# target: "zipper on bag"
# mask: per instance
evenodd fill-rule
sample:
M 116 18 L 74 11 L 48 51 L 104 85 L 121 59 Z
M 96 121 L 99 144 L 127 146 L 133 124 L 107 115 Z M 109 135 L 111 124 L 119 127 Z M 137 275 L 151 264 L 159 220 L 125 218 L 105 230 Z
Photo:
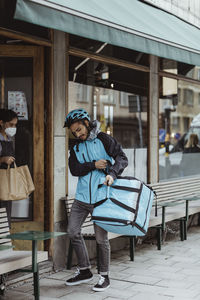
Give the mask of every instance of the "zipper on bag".
M 91 197 L 92 199 L 91 187 L 92 175 L 92 171 L 91 171 L 89 183 L 89 190 L 90 200 L 90 204 L 92 204 L 92 200 Z M 85 142 L 86 150 L 87 153 L 90 163 L 91 161 L 88 151 L 87 145 Z

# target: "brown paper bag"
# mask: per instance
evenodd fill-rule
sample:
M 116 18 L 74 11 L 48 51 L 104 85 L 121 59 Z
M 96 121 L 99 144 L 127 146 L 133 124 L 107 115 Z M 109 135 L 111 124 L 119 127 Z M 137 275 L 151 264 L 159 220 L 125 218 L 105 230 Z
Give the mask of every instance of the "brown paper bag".
M 10 168 L 8 165 L 8 169 L 0 169 L 0 200 L 22 200 L 28 198 L 28 197 L 32 191 L 33 192 L 35 188 L 33 183 L 29 169 L 27 165 L 22 166 L 18 167 L 14 163 L 14 168 Z

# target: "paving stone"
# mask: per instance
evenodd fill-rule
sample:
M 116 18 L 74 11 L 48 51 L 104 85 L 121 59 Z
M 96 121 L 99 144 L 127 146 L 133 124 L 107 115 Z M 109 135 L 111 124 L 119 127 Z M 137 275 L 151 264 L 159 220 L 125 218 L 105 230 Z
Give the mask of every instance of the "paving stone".
M 181 272 L 183 272 L 181 273 L 187 275 L 189 278 L 190 274 L 192 276 L 198 276 L 200 279 L 200 269 L 192 268 L 189 269 L 185 268 L 184 269 L 183 268 Z
M 116 300 L 116 297 L 112 298 L 114 297 L 106 297 L 105 300 Z
M 57 280 L 49 278 L 45 278 L 40 281 L 40 295 L 46 297 L 51 297 L 58 298 L 63 296 L 67 294 L 69 289 L 68 288 L 64 283 L 63 281 L 59 280 Z
M 176 267 L 176 265 L 170 267 L 170 266 L 165 265 L 165 264 L 164 262 L 161 266 L 161 264 L 159 265 L 155 264 L 150 267 L 149 266 L 149 271 L 153 271 L 151 270 L 159 272 L 161 271 L 162 272 L 167 272 L 171 274 L 179 272 L 183 269 L 182 268 L 181 266 Z
M 109 297 L 115 297 L 115 299 L 127 299 L 136 295 L 138 292 L 132 289 L 124 289 L 122 290 L 118 288 L 114 287 L 111 285 L 112 286 L 100 294 L 105 294 L 101 296 L 103 296 L 106 297 L 102 299 L 107 299 L 106 296 Z
M 57 300 L 59 298 L 53 298 L 49 296 L 47 297 L 40 296 L 40 300 Z M 14 299 L 13 298 L 13 300 L 14 300 Z
M 128 300 L 130 299 L 130 300 L 134 299 L 132 300 L 146 300 L 144 299 L 153 300 L 171 300 L 174 298 L 167 296 L 166 296 L 155 294 L 144 293 L 140 293 L 136 295 L 131 298 L 128 298 Z
M 110 269 L 110 273 L 115 272 L 122 272 L 126 270 L 128 268 L 126 266 L 114 265 L 111 264 Z
M 149 261 L 144 262 L 140 263 L 142 262 L 135 261 L 131 262 L 133 261 L 124 261 L 119 263 L 120 266 L 125 266 L 123 267 L 130 268 L 128 267 L 136 269 L 143 267 L 141 268 L 145 269 L 149 268 L 152 264 L 152 262 L 148 260 Z
M 25 282 L 24 284 L 16 285 L 15 290 L 20 292 L 24 292 L 25 294 L 25 292 L 30 294 L 32 293 L 33 295 L 33 282 L 29 283 L 31 282 Z
M 30 295 L 26 293 L 16 291 L 12 290 L 7 290 L 9 291 L 6 291 L 4 296 L 0 296 L 0 299 L 3 300 L 34 300 L 34 296 L 32 295 Z
M 192 299 L 198 295 L 198 292 L 195 290 L 186 289 L 180 288 L 181 289 L 175 288 L 169 288 L 166 290 L 166 294 L 167 296 L 180 297 L 184 297 L 188 299 L 188 300 Z
M 190 300 L 195 296 L 199 293 L 198 292 L 193 290 L 181 288 L 171 288 L 155 285 L 137 285 L 137 283 L 134 287 L 134 290 L 140 292 L 138 293 L 142 295 L 141 297 L 141 300 L 143 295 L 144 299 L 153 299 L 155 298 L 145 298 L 145 294 L 146 295 L 154 295 L 156 300 L 157 299 L 159 299 L 158 296 L 162 298 L 160 299 L 165 299 L 167 296 L 167 298 L 177 300 L 177 298 L 181 298 L 185 300 L 185 299 Z M 139 296 L 138 294 L 138 299 L 140 299 Z M 134 300 L 136 299 L 134 298 L 133 298 Z M 197 300 L 196 297 L 195 300 Z
M 147 284 L 157 284 L 162 279 L 160 279 L 158 274 L 157 273 L 157 277 L 154 277 L 145 275 L 141 276 L 143 275 L 137 275 L 127 276 L 127 280 L 130 282 L 136 283 Z
M 82 292 L 77 291 L 79 292 L 73 292 L 65 296 L 58 298 L 62 300 L 63 300 L 67 299 L 65 300 L 99 300 L 106 299 L 101 294 L 103 293 L 94 294 L 94 292 L 92 293 L 88 293 L 90 292 L 86 293 Z
M 70 270 L 66 270 L 68 271 L 62 271 L 51 274 L 49 276 L 45 276 L 45 278 L 58 279 L 63 280 L 65 281 L 72 273 L 72 271 Z
M 165 278 L 165 279 L 160 281 L 159 284 L 159 286 L 166 287 L 175 288 L 179 288 L 179 289 L 183 288 L 184 289 L 188 289 L 192 286 L 191 282 L 190 282 L 186 280 L 185 281 L 181 280 L 181 281 L 176 279 L 176 278 L 170 280 Z
M 126 280 L 126 279 L 128 276 L 129 275 L 125 272 L 113 272 L 110 274 L 110 278 L 112 279 L 125 280 Z
M 119 280 L 111 279 L 111 287 L 117 290 L 120 289 L 118 290 L 125 289 L 129 289 L 135 285 L 134 283 L 128 282 L 123 280 Z

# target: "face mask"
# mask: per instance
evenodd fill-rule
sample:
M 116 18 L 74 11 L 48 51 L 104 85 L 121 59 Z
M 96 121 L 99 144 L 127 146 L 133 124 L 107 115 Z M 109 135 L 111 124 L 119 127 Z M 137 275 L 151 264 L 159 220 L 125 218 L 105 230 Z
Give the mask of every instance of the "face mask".
M 7 136 L 12 137 L 16 134 L 16 131 L 17 129 L 13 127 L 10 127 L 5 129 L 5 134 L 6 132 Z

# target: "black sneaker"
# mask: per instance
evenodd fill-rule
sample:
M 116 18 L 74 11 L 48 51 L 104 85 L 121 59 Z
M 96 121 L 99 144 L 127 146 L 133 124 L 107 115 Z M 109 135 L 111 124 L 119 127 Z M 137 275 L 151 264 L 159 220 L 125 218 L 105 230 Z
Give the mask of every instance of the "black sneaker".
M 69 279 L 64 283 L 68 286 L 76 285 L 81 284 L 81 283 L 90 281 L 93 277 L 93 275 L 89 269 L 83 270 L 81 270 L 77 269 L 77 270 L 72 278 Z
M 103 291 L 110 287 L 110 281 L 108 276 L 101 276 L 101 274 L 98 282 L 93 288 L 94 291 Z

